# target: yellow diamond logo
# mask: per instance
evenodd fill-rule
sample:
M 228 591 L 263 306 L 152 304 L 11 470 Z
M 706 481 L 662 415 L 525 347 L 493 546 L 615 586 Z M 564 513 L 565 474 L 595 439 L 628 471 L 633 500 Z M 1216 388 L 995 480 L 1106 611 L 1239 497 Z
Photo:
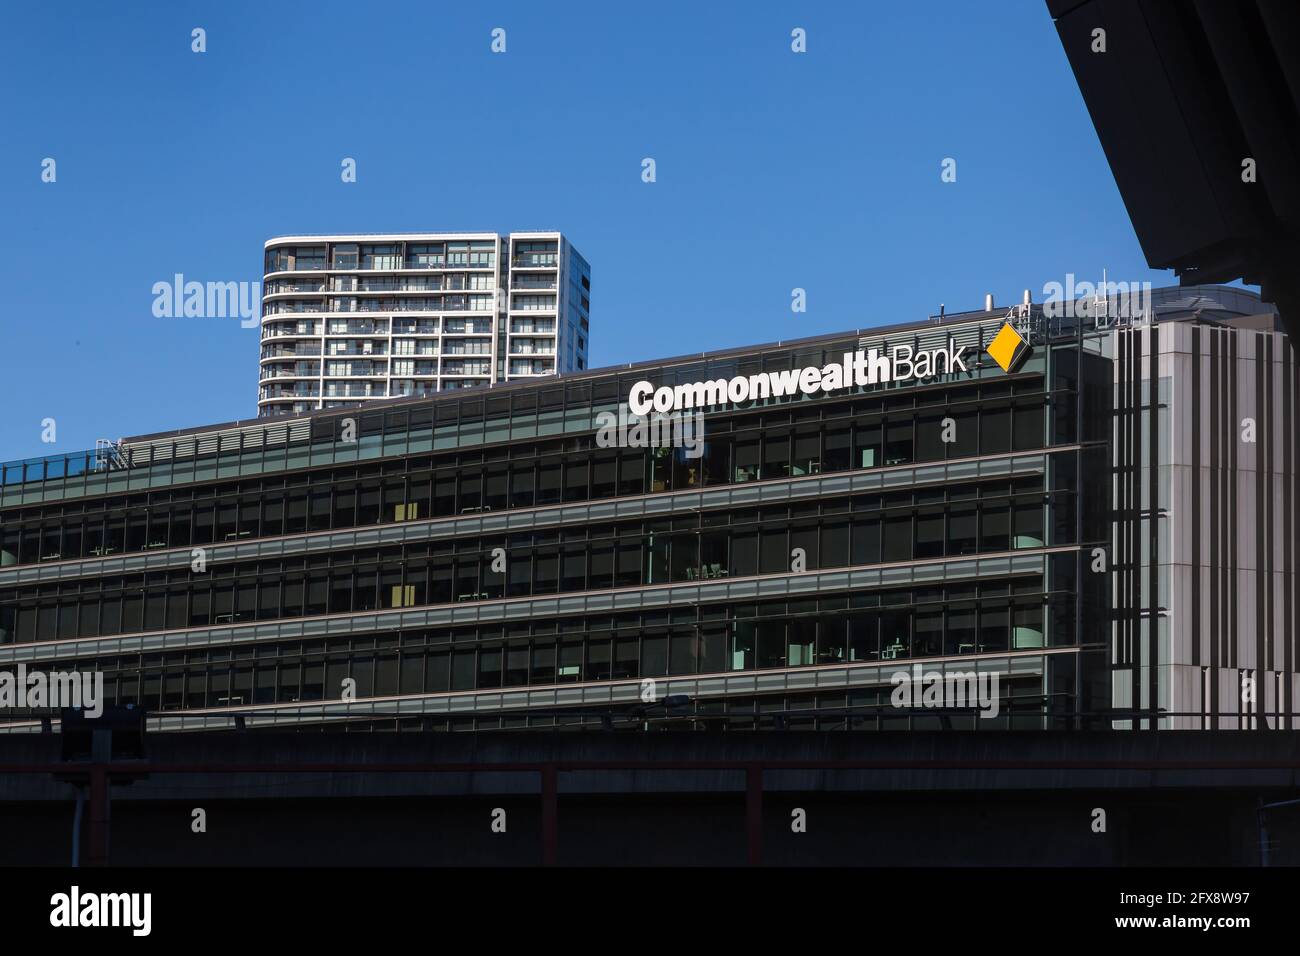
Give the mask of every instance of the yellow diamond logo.
M 1009 323 L 1005 323 L 987 347 L 986 351 L 1004 372 L 1011 372 L 1027 354 L 1030 350 L 1024 339 Z

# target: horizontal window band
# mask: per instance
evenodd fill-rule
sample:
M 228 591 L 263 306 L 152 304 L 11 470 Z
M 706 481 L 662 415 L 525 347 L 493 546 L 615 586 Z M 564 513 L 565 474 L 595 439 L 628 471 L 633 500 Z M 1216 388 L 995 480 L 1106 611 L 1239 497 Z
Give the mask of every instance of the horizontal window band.
M 642 704 L 643 678 L 555 685 L 366 698 L 351 701 L 331 700 L 154 713 L 147 717 L 148 732 L 227 730 L 236 727 L 235 715 L 240 715 L 246 728 L 355 720 L 511 714 L 525 716 L 529 711 Z M 1077 646 L 879 663 L 816 665 L 698 675 L 653 678 L 658 700 L 681 694 L 699 700 L 768 694 L 821 692 L 888 687 L 895 673 L 921 668 L 924 675 L 933 671 L 987 674 L 996 673 L 1001 678 L 1042 677 L 1045 656 L 1080 653 Z M 0 733 L 41 732 L 40 720 L 0 724 Z
M 613 612 L 782 597 L 807 597 L 831 592 L 885 589 L 916 585 L 1026 575 L 1046 575 L 1048 555 L 1080 551 L 1079 546 L 1061 546 L 985 555 L 880 564 L 774 575 L 764 575 L 552 595 L 318 616 L 239 625 L 143 632 L 135 634 L 0 645 L 0 664 L 9 662 L 60 661 L 129 653 L 148 653 L 207 646 L 308 639 L 344 634 L 365 633 Z
M 190 566 L 195 548 L 203 550 L 208 565 L 398 545 L 641 518 L 655 518 L 732 508 L 752 507 L 971 480 L 1045 474 L 1049 455 L 1079 450 L 1071 445 L 1018 454 L 964 459 L 939 464 L 898 466 L 730 484 L 711 489 L 668 492 L 591 502 L 554 505 L 412 521 L 389 522 L 384 525 L 306 533 L 227 544 L 212 543 L 110 557 L 26 565 L 0 570 L 0 588 L 148 571 L 179 570 Z

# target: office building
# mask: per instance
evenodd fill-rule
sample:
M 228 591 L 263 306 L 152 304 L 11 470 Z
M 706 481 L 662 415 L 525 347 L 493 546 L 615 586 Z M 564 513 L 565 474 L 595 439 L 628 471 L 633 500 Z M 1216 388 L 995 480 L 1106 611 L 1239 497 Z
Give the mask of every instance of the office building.
M 230 728 L 446 729 L 564 727 L 816 728 L 829 731 L 904 728 L 1234 727 L 1294 723 L 1297 690 L 1300 370 L 1272 309 L 1246 290 L 1212 286 L 1156 290 L 1141 312 L 1112 311 L 1110 300 L 986 309 L 904 324 L 415 397 L 133 438 L 88 453 L 4 464 L 0 498 L 0 669 L 100 670 L 111 699 L 147 707 L 153 731 Z M 896 703 L 900 678 L 922 680 L 987 678 L 997 708 Z M 628 410 L 704 424 L 702 443 L 663 447 L 608 422 Z M 14 714 L 8 730 L 40 729 L 32 715 Z

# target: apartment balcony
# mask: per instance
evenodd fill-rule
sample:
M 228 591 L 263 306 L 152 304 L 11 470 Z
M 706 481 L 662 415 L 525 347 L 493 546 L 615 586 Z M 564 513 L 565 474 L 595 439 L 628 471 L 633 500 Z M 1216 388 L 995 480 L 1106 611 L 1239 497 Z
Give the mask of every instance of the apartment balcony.
M 287 284 L 282 281 L 273 283 L 271 287 L 264 287 L 263 299 L 275 296 L 309 294 L 319 294 L 329 291 L 325 282 L 313 283 L 298 282 Z
M 305 343 L 298 343 L 296 347 L 273 347 L 263 348 L 260 356 L 262 360 L 282 358 L 291 358 L 297 356 L 309 356 L 318 357 L 322 354 L 319 344 L 313 345 Z
M 304 330 L 296 328 L 290 328 L 276 327 L 264 325 L 262 329 L 261 340 L 280 338 L 319 338 L 321 334 L 320 330 Z
M 473 271 L 489 270 L 495 268 L 495 259 L 489 256 L 486 260 L 459 260 L 448 261 L 441 259 L 434 260 L 408 259 L 404 268 L 411 270 Z
M 408 397 L 429 397 L 437 394 L 438 390 L 436 383 L 427 382 L 401 381 L 394 380 L 392 384 L 391 395 L 395 397 L 401 396 Z
M 420 277 L 381 279 L 360 278 L 355 289 L 336 289 L 332 291 L 343 293 L 375 293 L 402 294 L 436 292 L 446 291 L 450 287 L 445 284 L 441 275 L 433 277 Z
M 324 398 L 350 398 L 387 397 L 387 387 L 381 383 L 359 383 L 343 385 L 326 381 L 325 385 Z
M 291 308 L 282 308 L 283 302 L 277 301 L 269 301 L 264 305 L 263 316 L 305 314 L 319 314 L 327 311 L 324 302 L 302 303 L 301 307 Z
M 266 263 L 266 275 L 288 272 L 320 272 L 328 269 L 327 261 L 323 258 L 314 258 L 308 259 L 287 257 L 273 258 Z
M 382 377 L 388 374 L 388 361 L 370 361 L 347 359 L 340 361 L 331 356 L 326 359 L 324 366 L 324 374 L 328 377 Z
M 292 264 L 272 263 L 265 269 L 264 276 L 303 272 L 346 272 L 351 273 L 421 271 L 456 272 L 471 272 L 495 270 L 495 261 L 491 259 L 484 261 L 438 261 L 415 259 L 402 260 L 394 257 L 375 257 L 359 263 L 337 259 L 333 264 L 319 260 L 300 261 Z
M 309 402 L 291 402 L 287 401 L 283 404 L 276 404 L 271 400 L 261 400 L 259 411 L 259 417 L 286 417 L 309 412 L 315 410 L 315 403 Z
M 376 347 L 369 349 L 353 347 L 353 348 L 327 350 L 324 354 L 325 359 L 342 356 L 379 357 L 385 357 L 389 354 L 385 347 Z
M 342 335 L 387 335 L 389 331 L 387 323 L 359 321 L 342 324 L 330 322 L 326 327 L 325 335 L 329 336 Z
M 318 364 L 312 363 L 285 365 L 264 365 L 260 367 L 260 378 L 264 380 L 278 378 L 317 378 L 320 374 L 320 368 Z
M 277 399 L 315 398 L 320 396 L 319 386 L 301 387 L 291 388 L 263 388 L 261 395 L 262 400 Z
M 262 342 L 279 339 L 302 339 L 319 340 L 320 332 L 268 331 L 263 331 Z M 311 344 L 306 342 L 296 343 L 305 346 L 310 350 L 291 354 L 320 355 L 319 344 L 316 345 L 315 351 L 311 351 Z
M 482 291 L 470 294 L 487 301 L 488 307 L 483 307 L 483 302 L 471 302 L 463 295 L 443 297 L 435 297 L 427 301 L 396 299 L 380 301 L 371 300 L 359 302 L 355 310 L 347 310 L 364 313 L 440 312 L 476 312 L 490 314 L 492 294 Z
M 436 362 L 415 363 L 411 366 L 403 366 L 396 362 L 392 373 L 393 377 L 423 377 L 436 376 L 438 371 Z

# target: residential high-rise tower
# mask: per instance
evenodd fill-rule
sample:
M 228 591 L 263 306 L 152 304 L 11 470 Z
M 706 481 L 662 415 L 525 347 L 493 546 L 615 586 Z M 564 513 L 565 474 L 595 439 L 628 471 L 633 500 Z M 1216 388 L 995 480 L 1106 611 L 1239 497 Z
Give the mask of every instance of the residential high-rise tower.
M 297 414 L 318 409 L 360 405 L 369 399 L 430 394 L 438 391 L 583 370 L 588 366 L 590 266 L 560 232 L 485 233 L 284 236 L 267 241 L 265 250 L 258 409 L 261 416 Z

